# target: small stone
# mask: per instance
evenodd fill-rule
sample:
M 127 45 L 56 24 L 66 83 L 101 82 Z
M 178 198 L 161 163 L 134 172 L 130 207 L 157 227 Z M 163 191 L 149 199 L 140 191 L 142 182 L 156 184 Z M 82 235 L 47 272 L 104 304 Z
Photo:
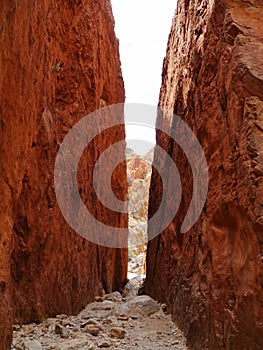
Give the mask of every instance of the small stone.
M 79 350 L 94 350 L 95 348 L 96 347 L 92 344 L 89 343 L 87 344 L 83 347 L 78 349 Z
M 65 339 L 69 338 L 70 334 L 68 330 L 66 329 L 64 329 L 62 334 L 61 337 L 61 338 Z
M 104 341 L 99 343 L 98 342 L 98 347 L 101 348 L 109 348 L 111 345 L 111 343 Z
M 97 327 L 93 325 L 88 324 L 88 325 L 85 326 L 83 330 L 84 333 L 86 333 L 90 334 L 94 336 L 97 336 L 100 331 L 101 330 Z
M 106 300 L 108 300 L 116 302 L 121 302 L 122 300 L 122 295 L 117 291 L 114 292 L 109 294 L 106 294 L 104 298 Z
M 33 331 L 34 327 L 34 325 L 32 324 L 28 324 L 27 327 L 27 332 L 31 332 L 30 333 Z
M 95 298 L 94 298 L 96 302 L 101 302 L 105 299 L 101 296 L 95 296 Z
M 115 321 L 111 318 L 108 318 L 104 320 L 103 323 L 107 325 L 111 324 Z
M 128 321 L 129 320 L 129 316 L 127 315 L 119 315 L 118 317 L 117 315 L 117 320 L 122 321 Z
M 42 350 L 42 346 L 40 342 L 37 340 L 27 340 L 29 341 L 24 341 L 24 350 Z
M 69 317 L 65 314 L 60 314 L 55 317 L 58 319 L 65 319 Z
M 11 344 L 15 347 L 13 349 L 13 347 L 10 349 L 20 350 L 24 350 L 24 345 L 20 343 L 21 344 L 17 343 L 15 344 Z
M 21 325 L 13 325 L 13 330 L 15 331 L 19 331 L 21 329 Z
M 81 324 L 81 328 L 85 328 L 87 325 L 91 325 L 96 327 L 103 331 L 104 329 L 104 327 L 97 321 L 93 319 L 90 319 L 82 325 Z
M 109 300 L 106 300 L 100 303 L 96 304 L 94 304 L 91 308 L 91 310 L 98 311 L 103 310 L 101 311 L 105 310 L 106 311 L 113 310 L 115 307 L 113 302 Z
M 61 325 L 65 327 L 68 326 L 74 326 L 74 324 L 68 320 L 62 320 L 61 323 Z
M 114 337 L 121 339 L 124 339 L 125 335 L 125 333 L 126 333 L 124 329 L 117 327 L 113 327 L 110 331 L 111 336 Z
M 60 325 L 55 325 L 55 334 L 57 334 L 61 336 L 61 338 L 67 339 L 69 336 L 69 331 L 65 328 Z
M 76 326 L 77 327 L 73 327 L 69 330 L 73 333 L 78 333 L 82 331 L 81 328 Z
M 55 334 L 57 334 L 62 335 L 63 331 L 63 327 L 59 325 L 55 325 Z

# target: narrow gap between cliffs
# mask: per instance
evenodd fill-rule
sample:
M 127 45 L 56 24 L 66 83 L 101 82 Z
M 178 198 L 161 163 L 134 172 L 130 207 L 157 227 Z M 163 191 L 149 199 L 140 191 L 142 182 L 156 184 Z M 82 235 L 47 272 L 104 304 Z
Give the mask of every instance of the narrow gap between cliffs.
M 135 153 L 132 148 L 127 147 L 126 150 L 127 177 L 129 210 L 129 223 L 128 225 L 129 229 L 128 270 L 128 279 L 137 282 L 138 287 L 141 285 L 146 275 L 146 260 L 147 238 L 148 205 L 149 197 L 149 191 L 152 168 L 153 147 L 143 156 Z
M 150 0 L 136 0 L 132 1 L 126 0 L 111 0 L 115 24 L 115 32 L 119 40 L 121 61 L 123 78 L 125 83 L 126 104 L 133 103 L 157 106 L 161 81 L 162 64 L 166 53 L 166 45 L 171 26 L 176 3 L 166 0 L 158 0 L 154 2 Z M 129 211 L 129 249 L 128 280 L 135 279 L 136 284 L 141 284 L 146 274 L 147 225 L 149 193 L 152 165 L 153 152 L 155 144 L 155 120 L 151 128 L 141 130 L 137 124 L 134 129 L 130 128 L 126 120 L 126 139 L 127 145 L 126 152 Z M 139 106 L 134 110 L 141 111 Z M 146 123 L 145 119 L 139 122 Z

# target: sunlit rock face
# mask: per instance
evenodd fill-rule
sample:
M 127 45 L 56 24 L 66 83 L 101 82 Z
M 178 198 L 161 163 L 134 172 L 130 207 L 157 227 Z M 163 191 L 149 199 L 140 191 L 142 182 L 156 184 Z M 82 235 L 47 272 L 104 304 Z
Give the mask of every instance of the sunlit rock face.
M 56 1 L 16 1 L 2 0 L 0 7 L 0 86 L 1 90 L 0 101 L 0 247 L 0 349 L 8 349 L 11 342 L 12 323 L 35 321 L 61 313 L 71 314 L 77 312 L 98 294 L 122 288 L 126 281 L 128 249 L 112 249 L 100 247 L 85 240 L 75 233 L 65 221 L 57 205 L 54 189 L 54 167 L 56 155 L 62 140 L 73 125 L 85 115 L 99 108 L 124 101 L 124 87 L 121 73 L 118 46 L 114 31 L 114 24 L 110 0 Z M 116 214 L 108 216 L 108 211 L 99 204 L 96 198 L 90 199 L 93 166 L 102 151 L 116 141 L 125 138 L 124 126 L 120 126 L 96 138 L 81 159 L 78 171 L 79 189 L 83 200 L 89 209 L 99 220 L 107 217 L 110 223 L 118 227 L 127 227 L 128 216 Z M 125 164 L 113 172 L 112 183 L 116 196 L 124 200 L 126 196 L 126 169 Z
M 157 132 L 157 144 L 165 148 L 175 161 L 180 172 L 183 189 L 181 205 L 175 219 L 160 236 L 148 244 L 146 293 L 168 304 L 170 310 L 187 336 L 191 349 L 263 349 L 262 274 L 263 208 L 262 204 L 263 192 L 263 30 L 262 22 L 263 1 L 179 0 L 168 43 L 167 52 L 164 62 L 160 98 L 160 107 L 174 112 L 190 126 L 199 140 L 207 158 L 209 177 L 209 190 L 206 203 L 201 216 L 193 228 L 184 234 L 180 234 L 180 228 L 187 212 L 192 195 L 192 173 L 186 155 L 163 134 Z M 161 200 L 161 185 L 157 172 L 153 171 L 151 183 L 149 210 L 150 218 L 155 212 Z M 173 203 L 173 188 L 167 203 L 167 208 Z M 168 121 L 173 127 L 173 120 Z
M 144 157 L 137 154 L 131 149 L 126 149 L 127 173 L 128 192 L 129 206 L 129 273 L 135 275 L 145 275 L 145 258 L 147 242 L 147 228 L 148 210 L 149 190 L 152 168 L 152 164 L 153 150 L 150 150 Z

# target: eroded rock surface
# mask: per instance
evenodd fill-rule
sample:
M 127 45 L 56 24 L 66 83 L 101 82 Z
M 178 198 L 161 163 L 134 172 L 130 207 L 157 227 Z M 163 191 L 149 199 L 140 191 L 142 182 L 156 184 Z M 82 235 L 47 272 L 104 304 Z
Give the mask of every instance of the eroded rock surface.
M 7 349 L 11 342 L 12 322 L 30 322 L 61 313 L 74 314 L 99 294 L 122 288 L 125 284 L 127 268 L 127 250 L 107 249 L 88 242 L 73 232 L 63 218 L 57 205 L 53 186 L 55 157 L 63 139 L 72 126 L 85 115 L 101 107 L 124 101 L 124 88 L 121 74 L 117 40 L 114 33 L 114 22 L 109 0 L 91 1 L 86 0 L 80 1 L 16 1 L 2 0 L 0 7 L 0 92 L 0 241 L 0 349 Z M 108 223 L 120 227 L 127 227 L 127 217 L 108 211 L 99 204 L 91 189 L 93 167 L 101 152 L 115 142 L 124 138 L 124 127 L 120 126 L 96 138 L 82 158 L 78 170 L 79 189 L 83 200 L 91 212 L 100 220 L 107 218 Z M 126 170 L 124 165 L 114 172 L 112 184 L 115 192 L 120 200 L 126 196 Z
M 176 163 L 180 173 L 183 187 L 182 201 L 176 218 L 165 231 L 148 244 L 146 293 L 166 303 L 187 335 L 191 349 L 263 349 L 262 276 L 263 208 L 262 204 L 263 192 L 263 30 L 262 22 L 263 12 L 263 1 L 179 0 L 176 14 L 174 18 L 163 68 L 163 77 L 159 105 L 164 109 L 174 112 L 190 126 L 198 138 L 206 155 L 210 180 L 207 201 L 200 218 L 193 228 L 184 235 L 180 234 L 180 228 L 187 212 L 192 195 L 192 173 L 184 153 L 162 133 L 157 133 L 157 143 L 168 151 Z M 159 205 L 161 197 L 161 182 L 154 170 L 150 193 L 150 216 L 154 214 Z M 158 122 L 173 125 L 173 120 L 160 115 Z M 173 205 L 173 191 L 171 187 L 171 197 L 166 206 Z

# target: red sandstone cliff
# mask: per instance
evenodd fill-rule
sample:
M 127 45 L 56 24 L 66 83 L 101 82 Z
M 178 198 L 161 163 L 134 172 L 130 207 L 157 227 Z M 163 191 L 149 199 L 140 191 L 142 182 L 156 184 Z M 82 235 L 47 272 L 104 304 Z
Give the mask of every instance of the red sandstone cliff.
M 127 264 L 127 250 L 102 248 L 82 239 L 67 225 L 56 203 L 53 183 L 55 158 L 60 144 L 68 131 L 84 115 L 101 107 L 124 101 L 124 87 L 121 75 L 118 45 L 114 32 L 114 23 L 110 2 L 106 0 L 13 1 L 3 0 L 0 4 L 0 217 L 0 349 L 7 349 L 10 343 L 12 322 L 36 321 L 43 317 L 60 313 L 76 313 L 103 289 L 108 292 L 121 288 L 126 278 Z M 111 138 L 98 138 L 93 142 L 94 156 L 82 157 L 79 169 L 79 181 L 84 199 L 90 188 L 91 165 L 102 150 L 118 139 L 124 138 L 124 129 L 120 127 L 111 131 Z M 118 168 L 113 183 L 119 198 L 126 198 L 126 171 L 124 166 Z M 127 227 L 127 216 L 112 215 L 112 224 L 118 223 L 119 227 Z M 97 218 L 105 217 L 105 210 L 94 201 L 86 204 L 97 212 Z
M 174 18 L 163 68 L 163 78 L 160 96 L 160 107 L 174 112 L 190 126 L 198 138 L 206 154 L 209 174 L 209 190 L 206 205 L 199 220 L 191 230 L 182 235 L 180 229 L 191 199 L 192 176 L 188 161 L 182 151 L 162 134 L 157 132 L 157 143 L 165 148 L 175 161 L 180 172 L 183 188 L 183 197 L 177 216 L 167 229 L 148 245 L 146 293 L 167 303 L 170 309 L 187 336 L 191 349 L 249 349 L 258 350 L 263 348 L 262 244 L 263 240 L 263 85 L 263 0 L 246 1 L 210 0 L 179 0 L 176 14 Z M 159 204 L 161 193 L 161 184 L 154 170 L 151 184 L 149 216 L 153 215 Z M 173 200 L 172 191 L 171 196 L 169 206 Z

